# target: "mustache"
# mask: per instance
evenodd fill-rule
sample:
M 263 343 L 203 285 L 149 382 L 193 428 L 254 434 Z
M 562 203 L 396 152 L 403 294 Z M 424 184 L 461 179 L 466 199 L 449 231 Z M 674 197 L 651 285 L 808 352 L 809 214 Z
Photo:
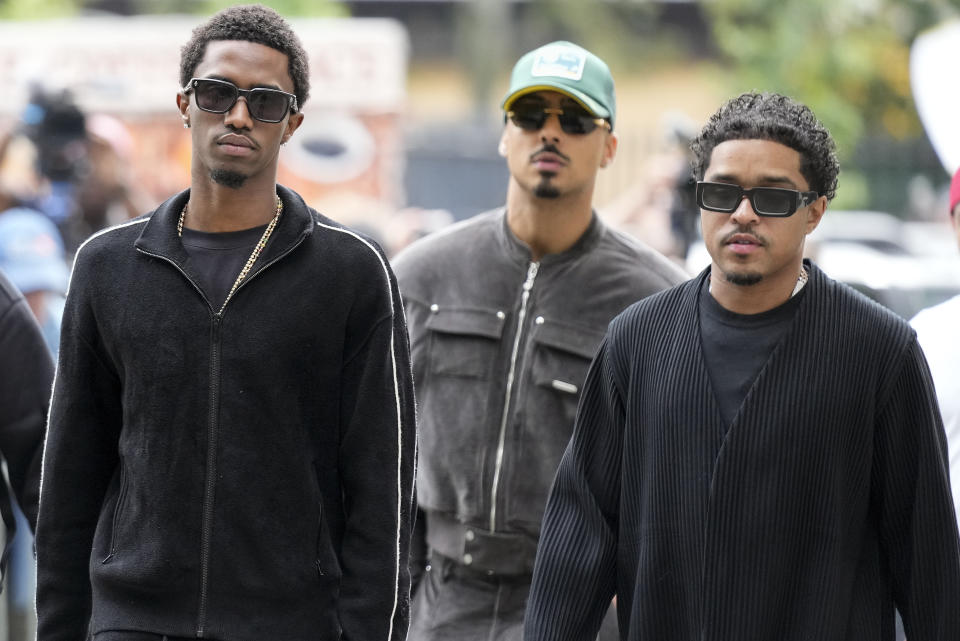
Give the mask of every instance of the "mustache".
M 722 244 L 726 244 L 730 242 L 734 236 L 741 235 L 747 235 L 753 238 L 760 246 L 767 246 L 768 243 L 764 236 L 758 234 L 749 226 L 738 226 L 735 230 L 731 231 L 722 238 Z
M 569 162 L 570 158 L 564 154 L 552 143 L 546 143 L 530 155 L 530 159 L 532 160 L 542 153 L 550 153 L 558 156 L 566 162 Z

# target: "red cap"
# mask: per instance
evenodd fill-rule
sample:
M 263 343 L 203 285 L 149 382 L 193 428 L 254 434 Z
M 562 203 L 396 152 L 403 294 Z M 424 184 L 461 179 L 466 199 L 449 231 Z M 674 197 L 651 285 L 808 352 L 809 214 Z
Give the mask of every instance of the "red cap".
M 958 169 L 952 179 L 949 195 L 950 199 L 950 204 L 949 213 L 952 215 L 958 204 L 960 204 L 960 169 Z

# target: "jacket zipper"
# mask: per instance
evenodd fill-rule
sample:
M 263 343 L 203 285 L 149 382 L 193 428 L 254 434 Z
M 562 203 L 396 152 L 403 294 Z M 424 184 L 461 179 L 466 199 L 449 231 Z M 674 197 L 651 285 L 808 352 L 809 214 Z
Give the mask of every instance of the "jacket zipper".
M 530 293 L 539 269 L 539 262 L 531 262 L 528 267 L 527 276 L 522 286 L 521 303 L 517 321 L 517 326 L 508 374 L 495 461 L 495 465 L 491 493 L 490 523 L 489 527 L 490 531 L 496 531 L 497 505 L 497 498 L 504 455 L 506 430 L 508 425 L 513 388 L 515 380 L 516 368 Z
M 220 340 L 222 311 L 215 314 L 211 334 L 211 346 L 210 363 L 211 379 L 209 401 L 207 452 L 206 462 L 207 472 L 204 492 L 201 533 L 201 558 L 200 595 L 198 617 L 197 638 L 203 638 L 207 615 L 209 568 L 214 500 L 216 485 L 216 473 L 219 426 L 219 406 Z
M 208 603 L 210 549 L 212 536 L 212 521 L 216 480 L 216 454 L 218 442 L 220 345 L 222 319 L 227 304 L 240 289 L 257 276 L 290 253 L 303 242 L 305 236 L 301 235 L 293 245 L 244 279 L 224 302 L 219 312 L 214 313 L 211 334 L 211 379 L 207 453 L 207 475 L 204 493 L 201 538 L 201 570 L 199 604 L 196 637 L 204 638 Z M 175 261 L 165 256 L 137 248 L 142 253 L 167 262 L 180 272 L 184 277 L 198 292 L 212 310 L 212 306 L 200 288 Z

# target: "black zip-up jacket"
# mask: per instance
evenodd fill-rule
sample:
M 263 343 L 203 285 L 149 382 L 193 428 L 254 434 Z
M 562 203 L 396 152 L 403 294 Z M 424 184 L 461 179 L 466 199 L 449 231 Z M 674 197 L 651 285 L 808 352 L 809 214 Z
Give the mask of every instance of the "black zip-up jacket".
M 8 551 L 7 544 L 14 534 L 15 527 L 10 494 L 11 488 L 31 527 L 35 529 L 45 423 L 53 374 L 53 362 L 40 330 L 25 299 L 4 274 L 0 271 L 0 453 L 7 464 L 9 483 L 0 480 L 0 511 L 7 533 L 0 564 L 0 577 L 6 565 Z
M 403 640 L 407 629 L 409 582 L 407 567 L 415 442 L 413 398 L 405 321 L 393 275 L 378 246 L 311 210 L 296 193 L 278 186 L 285 209 L 261 257 L 219 314 L 206 297 L 177 234 L 177 218 L 190 193 L 184 191 L 147 215 L 96 235 L 79 248 L 68 294 L 46 447 L 37 540 L 39 640 L 76 641 L 104 630 L 127 630 L 228 641 Z
M 596 215 L 580 239 L 569 250 L 533 261 L 529 250 L 509 229 L 504 208 L 477 216 L 420 240 L 393 259 L 410 323 L 421 440 L 417 490 L 418 505 L 426 512 L 426 543 L 433 550 L 480 571 L 514 575 L 532 572 L 539 530 L 548 490 L 573 427 L 579 395 L 590 361 L 611 318 L 635 301 L 686 279 L 681 269 L 650 248 L 606 226 Z M 415 575 L 422 569 L 424 561 L 416 558 Z M 415 550 L 422 551 L 423 540 L 415 540 Z

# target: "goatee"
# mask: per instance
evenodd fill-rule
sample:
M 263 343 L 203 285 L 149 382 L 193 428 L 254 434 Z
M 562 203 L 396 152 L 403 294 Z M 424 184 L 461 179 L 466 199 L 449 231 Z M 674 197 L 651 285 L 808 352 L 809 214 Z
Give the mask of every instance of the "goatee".
M 218 184 L 233 189 L 238 189 L 243 186 L 247 176 L 238 172 L 224 169 L 215 169 L 210 172 L 211 179 Z
M 542 179 L 540 183 L 536 185 L 533 191 L 533 195 L 538 198 L 551 199 L 559 198 L 560 192 L 551 182 L 552 175 L 542 175 Z
M 724 277 L 729 283 L 740 286 L 750 286 L 758 283 L 764 278 L 761 274 L 754 272 L 741 273 L 731 272 L 725 272 Z

